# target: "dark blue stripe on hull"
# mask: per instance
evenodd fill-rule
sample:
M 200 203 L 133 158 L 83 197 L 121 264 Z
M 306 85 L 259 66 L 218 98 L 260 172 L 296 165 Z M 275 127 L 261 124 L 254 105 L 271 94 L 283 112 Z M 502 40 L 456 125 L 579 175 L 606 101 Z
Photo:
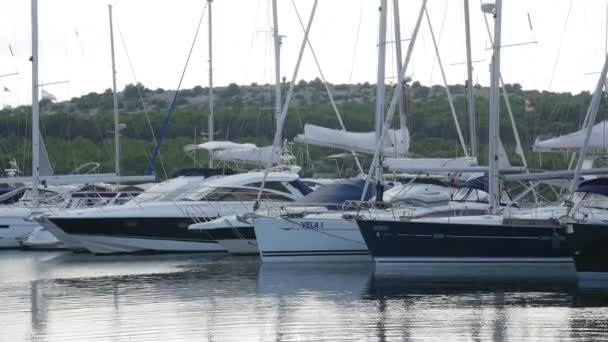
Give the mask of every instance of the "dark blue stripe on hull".
M 303 251 L 262 251 L 261 254 L 266 257 L 304 256 L 352 256 L 370 255 L 369 251 L 365 250 L 321 250 L 317 251 L 313 250 L 305 250 Z
M 565 235 L 565 229 L 561 227 L 488 225 L 442 223 L 359 220 L 357 222 L 371 254 L 376 258 L 387 257 L 396 257 L 423 258 L 427 257 L 460 258 L 541 258 L 570 257 L 570 251 Z
M 383 260 L 376 260 L 377 263 L 404 263 L 411 264 L 415 263 L 424 264 L 432 263 L 451 264 L 495 264 L 499 263 L 518 264 L 570 264 L 572 260 L 536 260 L 524 261 L 490 260 L 469 261 L 455 260 L 445 261 L 443 260 L 439 261 L 435 260 L 431 261 L 420 261 L 398 260 L 391 260 L 387 261 Z
M 255 240 L 256 238 L 255 231 L 253 226 L 249 227 L 232 227 L 220 228 L 208 229 L 206 230 L 210 237 L 215 240 Z
M 152 239 L 165 240 L 200 242 L 207 242 L 212 243 L 214 239 L 204 230 L 189 230 L 188 226 L 196 222 L 192 219 L 187 217 L 158 217 L 142 218 L 134 217 L 130 218 L 50 218 L 51 222 L 68 234 L 80 235 L 107 236 L 127 238 Z M 214 218 L 198 218 L 198 222 L 209 220 Z
M 580 224 L 573 224 L 573 232 L 569 235 L 569 239 L 571 239 L 575 264 L 577 272 L 587 272 L 608 273 L 608 225 Z

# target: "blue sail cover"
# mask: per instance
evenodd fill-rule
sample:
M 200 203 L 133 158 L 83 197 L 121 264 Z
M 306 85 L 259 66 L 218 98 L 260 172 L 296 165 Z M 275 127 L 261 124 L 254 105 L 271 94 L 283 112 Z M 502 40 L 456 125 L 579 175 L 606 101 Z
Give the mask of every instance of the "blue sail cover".
M 579 184 L 579 186 L 576 192 L 585 192 L 603 195 L 604 196 L 608 196 L 608 178 L 596 178 L 598 179 L 593 179 L 585 181 Z
M 365 184 L 365 180 L 360 179 L 358 180 L 347 180 L 321 186 L 313 192 L 295 201 L 295 203 L 318 204 L 323 205 L 330 210 L 336 210 L 340 209 L 340 205 L 346 201 L 352 200 L 359 201 L 361 198 Z M 368 200 L 372 195 L 372 187 L 368 187 L 364 200 Z
M 486 176 L 482 176 L 480 177 L 479 177 L 467 180 L 464 184 L 463 187 L 468 188 L 480 190 L 486 192 L 488 192 L 488 180 Z

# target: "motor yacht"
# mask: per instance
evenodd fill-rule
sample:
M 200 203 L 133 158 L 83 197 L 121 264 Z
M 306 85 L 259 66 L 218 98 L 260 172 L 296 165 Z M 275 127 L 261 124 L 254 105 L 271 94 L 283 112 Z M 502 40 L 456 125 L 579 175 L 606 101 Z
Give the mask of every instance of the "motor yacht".
M 252 212 L 264 177 L 264 172 L 252 172 L 222 177 L 205 181 L 170 200 L 162 200 L 98 208 L 67 210 L 62 213 L 44 216 L 38 219 L 47 227 L 52 226 L 63 233 L 56 235 L 60 240 L 66 236 L 71 241 L 76 241 L 90 251 L 97 254 L 134 253 L 210 253 L 225 252 L 225 248 L 212 238 L 207 232 L 187 229 L 191 224 L 209 221 L 227 215 L 243 214 Z M 298 175 L 290 172 L 269 172 L 266 178 L 266 187 L 262 194 L 262 199 L 271 201 L 290 202 L 302 197 L 311 190 L 298 179 Z

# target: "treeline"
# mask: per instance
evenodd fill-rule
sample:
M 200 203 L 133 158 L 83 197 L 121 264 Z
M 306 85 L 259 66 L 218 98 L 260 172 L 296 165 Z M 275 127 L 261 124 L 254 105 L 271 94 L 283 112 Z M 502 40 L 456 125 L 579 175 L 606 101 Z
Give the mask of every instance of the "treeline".
M 112 97 L 111 90 L 100 93 L 91 93 L 63 102 L 41 101 L 42 120 L 41 129 L 56 173 L 67 173 L 84 163 L 93 161 L 101 164 L 101 172 L 112 172 L 114 163 Z M 591 97 L 587 91 L 579 94 L 525 91 L 517 83 L 506 87 L 519 131 L 529 163 L 532 167 L 555 168 L 564 167 L 569 159 L 561 155 L 539 155 L 531 152 L 531 146 L 536 138 L 569 133 L 579 129 Z M 153 90 L 139 84 L 126 86 L 119 96 L 120 123 L 127 125 L 122 131 L 122 161 L 123 173 L 128 175 L 141 174 L 145 171 L 154 147 L 155 136 L 160 130 L 175 92 L 162 89 Z M 215 139 L 255 143 L 261 146 L 271 142 L 275 130 L 272 86 L 255 84 L 244 86 L 233 84 L 215 90 Z M 454 157 L 463 155 L 444 88 L 440 86 L 426 87 L 415 81 L 408 89 L 410 102 L 407 123 L 411 137 L 411 151 L 413 155 L 429 157 Z M 192 166 L 194 161 L 183 152 L 184 145 L 203 142 L 202 132 L 207 132 L 208 88 L 198 86 L 191 89 L 180 90 L 176 98 L 176 108 L 160 152 L 164 167 L 157 161 L 155 168 L 157 175 L 171 174 L 179 168 Z M 288 140 L 301 133 L 305 122 L 333 128 L 340 128 L 323 83 L 319 79 L 308 82 L 301 80 L 296 86 L 283 135 Z M 7 166 L 10 159 L 14 157 L 25 173 L 29 173 L 31 153 L 31 109 L 28 105 L 15 108 L 7 107 L 0 111 L 0 167 Z M 352 85 L 331 85 L 332 93 L 348 131 L 371 131 L 374 125 L 374 85 L 365 83 Z M 293 146 L 307 175 L 316 172 L 332 172 L 335 168 L 334 162 L 322 161 L 321 157 L 337 151 L 311 147 Z M 484 163 L 486 159 L 488 104 L 489 89 L 475 86 L 478 139 L 481 143 L 479 160 Z M 468 144 L 468 123 L 466 113 L 465 86 L 454 85 L 450 87 L 461 126 Z M 504 100 L 501 104 L 501 136 L 514 164 L 520 164 L 514 154 L 514 139 Z M 600 111 L 600 118 L 606 118 L 606 106 L 603 102 Z M 346 164 L 346 173 L 353 173 L 353 165 Z M 201 154 L 195 157 L 202 162 L 207 157 Z M 288 83 L 282 86 L 287 91 Z M 397 115 L 394 124 L 398 127 Z

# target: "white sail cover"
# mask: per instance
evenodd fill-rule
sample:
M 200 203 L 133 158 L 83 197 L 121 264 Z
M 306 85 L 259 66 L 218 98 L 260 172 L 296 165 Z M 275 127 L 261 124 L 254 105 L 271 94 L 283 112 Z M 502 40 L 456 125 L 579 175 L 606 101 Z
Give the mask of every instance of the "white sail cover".
M 536 140 L 533 146 L 533 150 L 536 152 L 575 152 L 579 150 L 584 143 L 586 133 L 586 129 L 582 129 L 573 133 L 545 140 Z M 589 153 L 606 151 L 608 144 L 608 121 L 603 121 L 593 125 L 589 143 Z
M 351 132 L 340 130 L 326 128 L 309 124 L 306 124 L 304 128 L 304 134 L 300 134 L 295 137 L 294 141 L 302 143 L 351 151 L 374 155 L 376 146 L 376 136 L 375 132 Z M 399 130 L 388 130 L 385 136 L 383 144 L 383 152 L 385 156 L 390 156 L 395 157 L 405 154 L 409 148 L 409 133 L 406 128 L 405 131 Z
M 184 152 L 190 152 L 196 150 L 202 149 L 210 151 L 226 150 L 239 149 L 257 148 L 256 144 L 248 143 L 236 143 L 229 141 L 209 141 L 204 143 L 196 145 L 191 144 L 184 147 Z
M 465 168 L 475 166 L 477 166 L 477 158 L 463 157 L 461 158 L 385 158 L 383 164 L 388 167 L 389 170 L 398 172 L 404 170 L 430 168 L 428 169 L 445 168 L 450 169 Z
M 221 150 L 214 152 L 213 156 L 214 160 L 229 161 L 247 163 L 259 165 L 264 165 L 268 160 L 272 153 L 272 144 L 271 146 L 261 147 L 246 148 Z M 281 149 L 276 147 L 272 162 L 273 164 L 279 161 Z

